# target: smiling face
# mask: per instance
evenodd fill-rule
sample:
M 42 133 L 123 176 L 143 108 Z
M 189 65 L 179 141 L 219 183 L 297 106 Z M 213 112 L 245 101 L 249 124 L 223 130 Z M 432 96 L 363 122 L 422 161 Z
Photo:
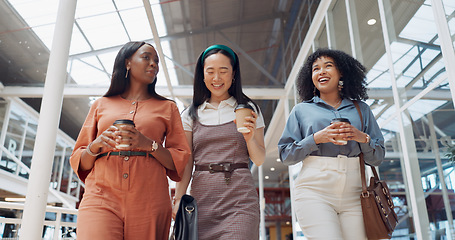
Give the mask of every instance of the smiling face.
M 339 94 L 338 84 L 341 77 L 341 74 L 337 68 L 334 61 L 331 57 L 322 56 L 316 60 L 313 64 L 312 69 L 312 80 L 314 85 L 319 91 L 321 95 L 326 95 L 335 93 Z
M 210 90 L 211 94 L 210 102 L 219 102 L 227 99 L 231 96 L 228 91 L 232 84 L 234 74 L 232 65 L 229 58 L 221 53 L 217 53 L 208 56 L 204 62 L 204 80 L 206 87 Z
M 154 48 L 150 45 L 144 44 L 128 59 L 126 61 L 126 68 L 129 69 L 130 81 L 137 81 L 144 84 L 152 84 L 157 75 L 159 70 L 159 66 L 158 65 L 159 61 L 157 53 Z

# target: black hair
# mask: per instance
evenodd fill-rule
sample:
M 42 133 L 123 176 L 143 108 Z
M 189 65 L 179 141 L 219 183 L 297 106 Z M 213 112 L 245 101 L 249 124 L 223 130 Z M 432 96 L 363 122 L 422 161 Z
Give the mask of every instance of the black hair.
M 210 99 L 211 95 L 210 90 L 206 86 L 204 80 L 204 65 L 205 59 L 209 56 L 213 54 L 220 53 L 228 57 L 233 68 L 234 78 L 233 82 L 231 86 L 228 90 L 228 93 L 235 98 L 238 104 L 248 104 L 248 102 L 252 102 L 256 109 L 257 114 L 260 111 L 258 106 L 247 96 L 243 93 L 242 89 L 241 80 L 241 76 L 239 64 L 239 59 L 236 53 L 234 52 L 235 59 L 228 51 L 221 49 L 213 49 L 206 52 L 202 52 L 198 58 L 195 69 L 194 77 L 193 94 L 193 100 L 189 107 L 189 114 L 193 121 L 198 119 L 197 108 L 206 101 Z
M 127 71 L 126 66 L 126 60 L 130 58 L 137 50 L 145 44 L 147 44 L 153 47 L 151 44 L 144 42 L 137 42 L 133 41 L 125 44 L 119 51 L 116 57 L 114 62 L 113 73 L 111 78 L 111 82 L 110 86 L 108 90 L 103 96 L 106 97 L 118 95 L 124 93 L 127 88 L 128 88 L 130 83 L 130 79 L 129 75 L 125 77 Z M 156 85 L 157 79 L 155 76 L 153 83 L 149 84 L 147 88 L 149 93 L 154 97 L 163 100 L 170 100 L 156 93 L 155 87 Z
M 312 66 L 317 59 L 321 57 L 331 57 L 334 61 L 335 66 L 339 71 L 341 75 L 340 81 L 343 81 L 343 87 L 340 94 L 342 98 L 347 98 L 351 100 L 364 100 L 368 99 L 366 87 L 366 68 L 357 60 L 348 54 L 342 51 L 329 49 L 325 48 L 318 49 L 307 58 L 307 60 L 300 70 L 298 75 L 296 84 L 300 98 L 304 101 L 312 99 L 315 95 L 320 96 L 319 90 L 314 86 L 312 78 Z

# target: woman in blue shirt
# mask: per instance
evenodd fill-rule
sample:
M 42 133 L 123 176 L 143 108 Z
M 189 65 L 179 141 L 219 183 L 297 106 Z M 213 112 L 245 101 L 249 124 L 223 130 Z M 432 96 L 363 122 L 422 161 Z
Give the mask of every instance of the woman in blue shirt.
M 358 155 L 363 151 L 365 162 L 370 165 L 378 166 L 384 158 L 385 153 L 383 136 L 377 123 L 368 105 L 360 100 L 367 99 L 365 76 L 366 69 L 360 62 L 342 51 L 326 49 L 319 49 L 309 56 L 298 76 L 297 85 L 299 95 L 303 102 L 296 105 L 291 112 L 283 133 L 278 144 L 280 158 L 285 165 L 292 165 L 302 161 L 302 168 L 295 182 L 295 199 L 297 217 L 305 237 L 309 239 L 343 239 L 350 240 L 366 238 L 360 201 L 361 184 Z M 363 119 L 363 129 L 358 111 L 353 102 L 358 101 Z M 347 118 L 351 123 L 339 122 L 331 123 L 333 118 Z M 334 139 L 344 139 L 346 143 L 339 142 Z

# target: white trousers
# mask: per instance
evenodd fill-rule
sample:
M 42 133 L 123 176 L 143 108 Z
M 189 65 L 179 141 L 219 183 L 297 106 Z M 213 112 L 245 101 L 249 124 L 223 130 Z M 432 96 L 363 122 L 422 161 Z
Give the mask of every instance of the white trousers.
M 358 157 L 350 158 L 340 155 L 337 157 L 330 157 L 308 156 L 303 162 L 302 168 L 295 182 L 295 197 L 296 211 L 299 224 L 306 238 L 310 240 L 365 240 L 366 238 L 360 201 L 361 185 L 359 159 Z

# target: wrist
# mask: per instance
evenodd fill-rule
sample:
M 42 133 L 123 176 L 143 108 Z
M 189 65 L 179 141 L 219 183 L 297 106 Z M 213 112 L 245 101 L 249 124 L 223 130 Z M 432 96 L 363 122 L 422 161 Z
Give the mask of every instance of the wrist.
M 319 143 L 319 139 L 317 135 L 318 133 L 319 132 L 313 134 L 313 139 L 316 145 L 320 144 Z
M 92 142 L 87 146 L 86 151 L 90 156 L 97 157 L 100 153 L 99 148 L 97 152 L 96 150 L 96 153 L 91 150 L 91 147 L 93 142 Z
M 179 201 L 180 201 L 181 197 L 176 198 L 175 195 L 172 200 L 172 204 L 175 205 L 176 202 Z

